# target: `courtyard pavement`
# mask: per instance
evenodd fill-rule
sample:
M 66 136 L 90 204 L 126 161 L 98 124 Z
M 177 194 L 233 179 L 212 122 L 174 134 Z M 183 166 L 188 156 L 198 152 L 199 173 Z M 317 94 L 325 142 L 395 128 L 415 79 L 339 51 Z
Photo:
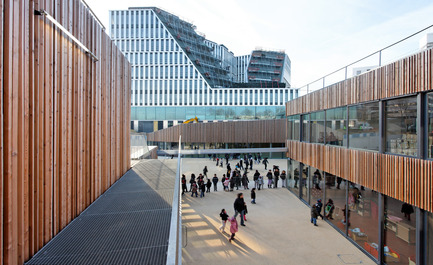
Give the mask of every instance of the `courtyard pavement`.
M 281 187 L 281 182 L 278 189 L 265 189 L 256 192 L 257 196 L 255 205 L 250 203 L 250 191 L 254 184 L 252 180 L 255 169 L 265 176 L 264 164 L 258 165 L 254 164 L 252 173 L 249 174 L 250 184 L 250 190 L 239 189 L 232 192 L 224 192 L 219 180 L 218 191 L 214 193 L 212 185 L 211 191 L 203 198 L 191 197 L 191 193 L 183 194 L 182 207 L 182 221 L 186 229 L 182 259 L 182 264 L 262 264 L 304 264 L 309 265 L 318 264 L 322 265 L 355 264 L 376 264 L 374 262 L 333 228 L 324 221 L 318 219 L 318 227 L 314 227 L 310 222 L 310 209 L 287 189 Z M 218 229 L 221 223 L 219 215 L 221 209 L 225 208 L 230 216 L 234 214 L 233 203 L 238 192 L 243 192 L 248 209 L 246 227 L 239 226 L 239 231 L 232 243 L 228 243 L 229 233 L 229 223 L 227 223 L 226 233 L 221 233 Z M 226 171 L 225 162 L 223 168 L 216 167 L 215 162 L 205 158 L 183 158 L 182 163 L 182 173 L 186 175 L 188 186 L 191 173 L 197 174 L 202 173 L 204 166 L 208 167 L 208 177 L 212 178 L 215 173 L 220 180 Z M 279 166 L 280 172 L 287 169 L 287 159 L 269 159 L 268 170 L 274 164 Z M 236 161 L 229 161 L 233 169 Z

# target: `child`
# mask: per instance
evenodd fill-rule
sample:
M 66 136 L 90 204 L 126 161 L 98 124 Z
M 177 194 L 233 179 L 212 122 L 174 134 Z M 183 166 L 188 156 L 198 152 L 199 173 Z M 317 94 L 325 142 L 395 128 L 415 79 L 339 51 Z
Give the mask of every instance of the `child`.
M 196 197 L 198 197 L 197 190 L 197 184 L 196 183 L 192 183 L 191 187 L 192 185 L 192 192 L 191 197 L 193 197 L 194 193 Z
M 228 241 L 230 242 L 234 239 L 235 235 L 235 234 L 238 230 L 238 225 L 237 221 L 235 217 L 230 217 L 229 220 L 231 224 L 230 228 L 231 236 Z
M 316 205 L 313 205 L 311 209 L 311 223 L 315 224 L 314 225 L 314 226 L 318 226 L 316 222 L 317 222 L 318 213 L 316 207 Z
M 252 198 L 251 202 L 252 204 L 256 204 L 255 200 L 256 198 L 256 193 L 255 192 L 256 188 L 252 188 L 251 193 L 251 200 Z
M 219 229 L 221 232 L 225 233 L 225 229 L 226 223 L 228 219 L 228 216 L 225 210 L 226 209 L 222 209 L 221 213 L 220 214 L 221 220 L 221 224 L 222 224 Z

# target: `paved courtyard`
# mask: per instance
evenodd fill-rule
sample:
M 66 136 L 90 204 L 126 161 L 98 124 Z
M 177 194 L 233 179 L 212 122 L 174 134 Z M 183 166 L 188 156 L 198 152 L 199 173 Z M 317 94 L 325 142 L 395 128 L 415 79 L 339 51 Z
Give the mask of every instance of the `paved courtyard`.
M 331 265 L 342 264 L 376 264 L 334 229 L 324 221 L 318 220 L 318 227 L 314 227 L 310 222 L 310 209 L 287 189 L 280 188 L 276 189 L 266 189 L 257 191 L 256 205 L 250 204 L 250 190 L 244 190 L 229 192 L 224 192 L 219 181 L 217 192 L 213 192 L 213 186 L 204 198 L 192 198 L 189 193 L 184 195 L 182 203 L 183 223 L 187 231 L 187 236 L 182 254 L 183 264 L 309 264 Z M 243 192 L 248 208 L 246 227 L 240 226 L 236 238 L 232 243 L 228 243 L 229 231 L 229 224 L 227 224 L 226 233 L 221 233 L 218 229 L 220 225 L 219 213 L 224 207 L 230 216 L 234 214 L 233 203 L 238 192 Z M 222 174 L 226 173 L 226 168 L 216 167 L 214 162 L 204 158 L 187 158 L 182 160 L 183 173 L 189 182 L 191 172 L 197 174 L 202 173 L 204 165 L 208 166 L 208 175 L 210 179 L 215 173 L 221 180 Z M 287 169 L 287 162 L 283 159 L 270 159 L 268 169 L 274 165 L 279 165 L 280 171 Z M 253 172 L 258 169 L 261 174 L 265 174 L 264 165 L 253 165 Z M 250 173 L 250 189 L 253 185 L 252 177 L 253 173 Z M 237 163 L 230 161 L 232 168 Z

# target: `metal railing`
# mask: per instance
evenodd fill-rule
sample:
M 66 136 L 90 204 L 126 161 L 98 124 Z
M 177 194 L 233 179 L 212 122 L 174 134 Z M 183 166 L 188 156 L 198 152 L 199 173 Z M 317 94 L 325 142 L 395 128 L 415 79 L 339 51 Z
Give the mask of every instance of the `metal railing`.
M 181 195 L 180 188 L 181 180 L 180 176 L 182 167 L 181 166 L 181 134 L 179 138 L 178 163 L 177 168 L 174 191 L 172 208 L 170 230 L 169 241 L 167 255 L 167 265 L 178 265 L 182 264 L 182 218 Z
M 355 61 L 336 70 L 303 86 L 299 87 L 298 91 L 300 96 L 310 93 L 341 81 L 345 80 L 349 77 L 355 76 L 356 74 L 352 76 L 348 76 L 348 71 L 349 67 L 354 66 L 361 62 L 365 63 L 361 66 L 375 65 L 367 68 L 372 70 L 381 66 L 385 63 L 385 64 L 390 63 L 401 58 L 418 52 L 420 50 L 418 48 L 405 53 L 404 55 L 400 54 L 399 55 L 391 54 L 391 58 L 385 61 L 383 57 L 385 51 L 389 51 L 393 47 L 404 42 L 405 41 L 410 39 L 419 34 L 424 32 L 433 27 L 433 24 L 408 36 L 383 48 L 364 57 Z

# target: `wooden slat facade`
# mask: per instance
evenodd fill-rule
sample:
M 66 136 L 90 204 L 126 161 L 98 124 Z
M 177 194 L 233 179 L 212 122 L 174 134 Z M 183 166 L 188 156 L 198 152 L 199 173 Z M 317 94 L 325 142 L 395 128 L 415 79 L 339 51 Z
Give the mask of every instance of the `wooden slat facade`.
M 288 152 L 287 156 L 308 165 L 325 171 L 374 190 L 391 197 L 407 202 L 420 208 L 432 212 L 433 210 L 433 193 L 432 189 L 433 177 L 433 161 L 426 160 L 365 151 L 347 149 L 345 148 L 306 143 L 295 141 L 287 141 Z
M 21 264 L 27 260 L 128 170 L 130 166 L 129 130 L 130 122 L 130 64 L 85 7 L 79 0 L 0 0 L 0 27 L 0 107 L 1 111 L 0 122 L 0 213 L 1 217 L 0 242 L 0 264 Z M 86 46 L 100 59 L 96 62 L 46 18 L 34 14 L 34 10 L 44 9 Z
M 147 134 L 147 140 L 154 142 L 179 142 L 179 135 L 182 135 L 182 142 L 185 143 L 285 143 L 286 139 L 286 119 L 278 119 L 276 120 L 262 120 L 240 121 L 235 121 L 211 123 L 194 123 L 182 124 Z
M 433 212 L 432 180 L 433 174 L 433 161 L 413 158 L 331 146 L 299 142 L 288 140 L 287 144 L 289 157 L 308 165 L 312 166 L 377 191 L 391 197 L 404 201 L 423 209 Z M 323 110 L 371 101 L 413 94 L 432 90 L 433 65 L 432 50 L 430 49 L 400 60 L 367 73 L 338 83 L 286 103 L 286 112 L 287 116 Z
M 433 65 L 432 48 L 416 54 L 358 76 L 346 80 L 324 88 L 293 100 L 286 103 L 286 112 L 287 116 L 326 109 L 334 108 L 359 103 L 422 92 L 432 90 Z

